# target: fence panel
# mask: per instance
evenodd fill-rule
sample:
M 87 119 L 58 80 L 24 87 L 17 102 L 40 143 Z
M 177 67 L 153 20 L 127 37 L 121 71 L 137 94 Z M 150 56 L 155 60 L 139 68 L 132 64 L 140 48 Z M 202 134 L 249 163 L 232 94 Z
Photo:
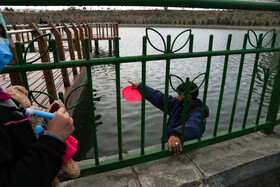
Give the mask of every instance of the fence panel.
M 280 101 L 278 94 L 280 91 L 280 75 L 279 70 L 280 58 L 278 54 L 279 62 L 273 69 L 263 67 L 264 73 L 262 92 L 260 96 L 260 102 L 256 118 L 256 122 L 248 125 L 246 121 L 249 110 L 256 76 L 258 76 L 257 68 L 259 63 L 259 57 L 261 53 L 270 52 L 280 52 L 280 46 L 275 46 L 276 34 L 274 30 L 269 32 L 273 32 L 273 36 L 270 40 L 263 44 L 263 39 L 267 34 L 256 37 L 255 46 L 252 41 L 249 41 L 251 47 L 246 50 L 248 35 L 255 34 L 252 30 L 248 31 L 244 38 L 242 49 L 230 50 L 231 40 L 231 34 L 228 37 L 226 50 L 213 50 L 213 46 L 214 38 L 212 34 L 209 38 L 208 51 L 193 52 L 193 36 L 189 30 L 183 32 L 189 32 L 189 36 L 183 46 L 177 50 L 173 49 L 175 42 L 180 35 L 180 33 L 172 43 L 170 35 L 167 35 L 166 42 L 159 32 L 151 28 L 147 28 L 146 33 L 152 31 L 160 35 L 163 41 L 164 46 L 164 50 L 157 49 L 151 41 L 147 33 L 143 38 L 143 46 L 142 55 L 138 56 L 119 57 L 119 38 L 115 36 L 115 56 L 108 58 L 91 58 L 89 39 L 86 38 L 83 42 L 85 59 L 79 60 L 63 61 L 59 61 L 56 46 L 55 40 L 48 40 L 53 48 L 55 62 L 37 63 L 26 63 L 26 58 L 22 58 L 21 44 L 17 42 L 16 46 L 19 62 L 19 64 L 10 65 L 4 68 L 1 73 L 6 73 L 21 72 L 22 78 L 26 88 L 32 93 L 37 91 L 31 90 L 30 91 L 26 75 L 26 71 L 49 70 L 60 68 L 72 68 L 80 66 L 86 66 L 88 80 L 86 84 L 80 86 L 85 86 L 90 100 L 91 127 L 92 131 L 94 154 L 95 159 L 94 162 L 80 166 L 82 171 L 81 176 L 85 176 L 146 162 L 172 155 L 168 150 L 165 144 L 166 139 L 167 103 L 170 85 L 174 89 L 170 82 L 173 75 L 170 72 L 170 65 L 173 59 L 179 59 L 206 58 L 206 70 L 191 81 L 189 77 L 184 78 L 186 82 L 193 81 L 200 76 L 205 76 L 199 87 L 204 86 L 204 90 L 199 128 L 199 133 L 197 139 L 184 142 L 184 134 L 186 129 L 182 128 L 181 140 L 183 147 L 183 152 L 185 152 L 255 132 L 263 130 L 268 133 L 273 132 L 274 125 L 280 125 L 280 118 L 277 117 Z M 132 62 L 142 62 L 142 88 L 145 92 L 146 78 L 146 63 L 150 61 L 158 61 L 162 59 L 165 63 L 165 99 L 163 120 L 162 141 L 160 147 L 145 152 L 145 93 L 141 102 L 141 133 L 141 143 L 139 152 L 131 155 L 124 156 L 122 141 L 122 123 L 120 81 L 121 74 L 120 67 L 121 64 Z M 99 159 L 95 116 L 94 109 L 93 92 L 92 71 L 92 67 L 105 64 L 114 64 L 116 76 L 116 91 L 118 146 L 118 158 L 101 161 Z M 208 90 L 211 65 L 216 62 L 212 59 L 215 56 L 221 56 L 225 57 L 220 90 L 219 99 L 214 127 L 213 131 L 213 135 L 202 137 L 203 126 Z M 228 130 L 223 132 L 218 132 L 219 119 L 222 104 L 229 61 L 229 56 L 238 54 L 241 55 L 230 121 L 228 125 Z M 242 127 L 238 128 L 233 128 L 233 121 L 237 103 L 244 60 L 246 54 L 255 54 L 254 66 L 251 76 L 251 80 Z M 266 120 L 259 120 L 268 81 L 274 79 L 273 89 L 267 116 Z M 162 54 L 147 54 L 147 47 L 148 43 L 154 48 Z M 182 119 L 184 124 L 186 118 L 185 114 L 187 110 L 187 101 L 184 102 L 184 115 Z M 178 52 L 189 43 L 189 51 L 180 53 Z M 189 84 L 185 84 L 186 89 L 185 96 L 189 94 Z M 272 75 L 273 70 L 277 72 Z

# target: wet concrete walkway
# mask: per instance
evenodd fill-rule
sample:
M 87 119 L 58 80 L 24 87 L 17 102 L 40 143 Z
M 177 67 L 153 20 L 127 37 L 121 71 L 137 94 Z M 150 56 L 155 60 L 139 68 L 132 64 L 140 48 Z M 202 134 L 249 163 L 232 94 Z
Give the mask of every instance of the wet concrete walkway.
M 203 148 L 162 159 L 109 172 L 87 177 L 77 179 L 60 183 L 59 187 L 83 187 L 87 186 L 118 187 L 128 186 L 135 187 L 157 186 L 161 187 L 178 186 L 234 186 L 279 186 L 280 178 L 280 127 L 278 126 L 272 134 L 268 135 L 259 132 Z

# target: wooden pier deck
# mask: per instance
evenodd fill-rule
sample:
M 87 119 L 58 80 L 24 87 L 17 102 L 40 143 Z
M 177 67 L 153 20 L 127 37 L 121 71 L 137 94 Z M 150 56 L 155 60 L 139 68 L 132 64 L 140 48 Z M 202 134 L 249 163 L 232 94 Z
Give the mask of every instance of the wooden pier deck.
M 118 36 L 118 24 L 114 23 L 108 23 L 70 24 L 57 24 L 37 25 L 33 23 L 28 25 L 18 25 L 7 26 L 10 43 L 10 48 L 16 58 L 9 63 L 18 63 L 15 48 L 15 42 L 17 41 L 21 42 L 22 48 L 24 51 L 33 38 L 46 34 L 51 33 L 51 39 L 55 39 L 57 44 L 58 54 L 60 61 L 83 59 L 85 58 L 84 39 L 85 37 L 89 38 L 90 44 L 91 57 L 93 58 L 98 51 L 99 46 L 98 43 L 99 40 L 108 40 L 108 45 L 109 51 L 112 51 L 112 43 L 115 36 Z M 39 71 L 27 72 L 28 83 L 31 91 L 32 90 L 48 93 L 56 99 L 58 98 L 58 93 L 61 92 L 65 93 L 73 84 L 80 71 L 81 68 L 68 68 L 66 69 L 59 69 Z M 26 59 L 27 63 L 32 61 L 39 57 L 48 48 L 48 37 L 42 37 L 30 45 L 28 51 Z M 21 77 L 19 73 L 15 73 L 13 74 L 0 74 L 0 84 L 3 89 L 7 88 L 13 85 L 23 85 Z M 51 99 L 44 94 L 34 93 L 34 96 L 39 103 L 45 106 L 49 106 Z M 49 50 L 44 56 L 39 59 L 35 63 L 53 62 L 53 53 Z

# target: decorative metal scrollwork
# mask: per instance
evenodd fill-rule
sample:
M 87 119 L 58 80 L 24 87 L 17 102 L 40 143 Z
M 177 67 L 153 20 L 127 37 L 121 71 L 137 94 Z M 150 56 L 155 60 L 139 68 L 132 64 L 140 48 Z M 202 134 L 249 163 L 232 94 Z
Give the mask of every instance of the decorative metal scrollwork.
M 49 33 L 47 34 L 41 35 L 32 40 L 28 45 L 24 53 L 24 62 L 29 63 L 27 64 L 31 64 L 37 61 L 41 58 L 49 51 L 50 47 L 50 46 L 49 44 L 46 50 L 45 50 L 43 54 L 34 60 L 30 62 L 26 62 L 26 61 L 28 50 L 31 46 L 31 44 L 32 44 L 37 40 L 43 37 L 48 36 L 48 41 L 50 41 L 51 37 L 51 33 Z
M 247 33 L 248 35 L 248 40 L 251 46 L 255 48 L 264 48 L 268 46 L 269 44 L 273 44 L 273 43 L 275 40 L 275 29 L 272 29 L 268 31 L 263 35 L 264 34 L 260 34 L 259 37 L 257 35 L 254 30 L 248 29 Z
M 164 37 L 156 30 L 152 28 L 146 28 L 146 34 L 149 44 L 156 50 L 160 52 L 164 53 L 168 52 L 168 47 L 166 46 L 171 46 L 169 52 L 174 53 L 179 51 L 186 46 L 189 41 L 190 41 L 191 31 L 190 29 L 186 30 L 183 31 L 176 36 L 173 42 L 169 44 L 167 42 L 169 41 L 165 41 Z M 154 45 L 149 36 L 153 33 L 155 33 L 160 38 L 162 42 L 162 46 L 156 47 L 156 45 L 155 43 Z M 176 43 L 176 41 L 185 41 L 181 46 L 176 49 L 173 49 Z
M 185 83 L 179 76 L 172 74 L 170 74 L 169 77 L 170 85 L 172 89 L 176 92 L 181 95 L 185 95 L 185 93 L 180 92 L 176 90 L 173 86 L 172 81 L 172 77 L 174 77 L 178 78 L 181 82 L 181 83 Z M 206 76 L 205 78 L 205 76 L 206 72 L 202 73 L 198 75 L 191 81 L 189 82 L 193 83 L 198 77 L 199 79 L 199 77 L 204 75 L 204 77 L 202 81 L 198 87 L 195 89 L 188 92 L 191 93 L 192 93 L 199 89 L 203 84 L 205 81 Z

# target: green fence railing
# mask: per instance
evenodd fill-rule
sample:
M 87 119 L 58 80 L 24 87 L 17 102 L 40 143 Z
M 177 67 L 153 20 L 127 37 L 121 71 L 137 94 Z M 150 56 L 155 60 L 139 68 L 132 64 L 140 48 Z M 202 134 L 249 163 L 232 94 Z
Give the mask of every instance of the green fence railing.
M 190 59 L 202 57 L 206 57 L 206 70 L 191 81 L 193 81 L 199 77 L 203 77 L 203 80 L 199 87 L 204 86 L 202 113 L 199 128 L 199 134 L 197 139 L 185 142 L 183 141 L 184 137 L 185 128 L 182 128 L 182 135 L 181 140 L 184 152 L 224 141 L 258 131 L 263 131 L 267 133 L 271 133 L 276 125 L 280 125 L 280 118 L 277 117 L 280 101 L 278 94 L 280 91 L 280 75 L 279 71 L 280 67 L 280 46 L 275 46 L 276 36 L 275 30 L 271 30 L 264 34 L 257 35 L 253 30 L 248 30 L 244 37 L 242 49 L 230 49 L 231 45 L 232 35 L 228 36 L 226 50 L 213 50 L 213 35 L 209 36 L 208 51 L 193 52 L 193 43 L 194 37 L 191 30 L 186 30 L 179 34 L 172 42 L 169 34 L 166 39 L 156 30 L 151 28 L 146 28 L 146 34 L 143 38 L 143 48 L 142 55 L 138 56 L 132 56 L 120 57 L 119 52 L 119 39 L 117 36 L 114 41 L 115 47 L 115 53 L 114 57 L 102 58 L 90 58 L 89 40 L 85 37 L 85 59 L 81 60 L 65 61 L 59 61 L 57 57 L 59 52 L 56 48 L 55 40 L 49 40 L 54 58 L 54 62 L 42 63 L 27 63 L 22 54 L 21 44 L 17 42 L 16 47 L 19 64 L 11 65 L 4 68 L 1 73 L 5 73 L 20 72 L 25 86 L 29 91 L 30 98 L 32 98 L 32 94 L 38 91 L 30 90 L 26 74 L 27 71 L 32 71 L 83 66 L 87 67 L 87 83 L 79 86 L 72 92 L 81 87 L 85 87 L 90 100 L 91 127 L 93 136 L 94 162 L 80 166 L 81 170 L 81 176 L 85 176 L 146 162 L 172 155 L 168 150 L 165 144 L 167 113 L 167 96 L 165 99 L 163 122 L 162 141 L 161 148 L 148 151 L 145 150 L 145 96 L 143 95 L 141 106 L 141 143 L 140 152 L 132 155 L 124 155 L 122 147 L 122 123 L 120 81 L 120 65 L 124 63 L 135 62 L 142 62 L 142 75 L 143 91 L 145 90 L 146 80 L 146 63 L 150 61 L 165 61 L 166 66 L 165 81 L 165 94 L 168 95 L 170 86 L 173 90 L 172 77 L 176 77 L 185 82 L 177 76 L 170 73 L 170 65 L 173 59 Z M 102 161 L 99 160 L 97 136 L 95 120 L 93 96 L 92 73 L 92 67 L 104 64 L 115 64 L 116 82 L 117 125 L 118 139 L 118 158 Z M 209 81 L 209 77 L 212 61 L 214 56 L 224 56 L 224 64 L 215 123 L 212 135 L 202 137 L 202 126 L 207 97 Z M 231 119 L 227 131 L 218 132 L 219 120 L 223 98 L 229 58 L 232 55 L 241 55 L 231 115 Z M 233 128 L 233 121 L 237 104 L 243 69 L 244 59 L 247 54 L 255 54 L 249 92 L 242 127 L 238 128 Z M 263 82 L 262 90 L 256 121 L 250 125 L 246 125 L 256 76 L 260 77 Z M 279 60 L 278 64 L 272 68 L 262 67 L 263 72 L 258 71 L 260 53 L 274 52 Z M 267 86 L 269 80 L 274 80 L 272 92 L 267 113 L 266 119 L 262 120 L 260 118 Z M 161 39 L 163 44 L 162 49 L 157 48 L 152 42 L 149 37 L 150 32 L 156 33 Z M 177 40 L 181 40 L 180 35 L 187 34 L 188 36 L 180 47 L 174 49 Z M 147 44 L 162 54 L 147 54 Z M 184 106 L 183 125 L 186 119 L 187 100 L 185 100 Z M 188 45 L 188 52 L 179 53 L 180 50 Z M 185 95 L 190 91 L 187 83 Z M 67 110 L 76 106 L 67 106 Z M 185 81 L 189 82 L 190 78 L 186 77 Z M 59 97 L 63 99 L 63 94 Z
M 149 39 L 148 33 L 143 38 L 143 50 L 142 55 L 121 57 L 119 54 L 119 39 L 117 36 L 114 41 L 115 49 L 115 55 L 111 58 L 90 58 L 89 40 L 85 38 L 85 50 L 86 58 L 82 60 L 63 61 L 59 61 L 55 41 L 50 40 L 51 45 L 53 50 L 55 62 L 33 64 L 28 62 L 23 58 L 20 43 L 16 43 L 16 46 L 19 64 L 13 65 L 6 67 L 2 70 L 1 74 L 5 73 L 20 72 L 25 86 L 28 90 L 31 98 L 32 93 L 37 91 L 30 91 L 26 74 L 27 71 L 47 70 L 61 68 L 65 68 L 85 66 L 87 69 L 87 83 L 80 86 L 87 89 L 87 93 L 90 99 L 90 109 L 94 154 L 95 161 L 91 163 L 80 166 L 81 170 L 81 176 L 85 176 L 146 162 L 172 155 L 167 149 L 165 143 L 165 136 L 167 116 L 167 105 L 164 106 L 162 141 L 161 148 L 145 151 L 145 100 L 142 98 L 141 109 L 141 145 L 140 152 L 130 155 L 124 155 L 122 148 L 122 118 L 120 97 L 120 64 L 132 62 L 142 62 L 142 76 L 143 90 L 145 89 L 146 79 L 146 63 L 150 61 L 164 61 L 166 66 L 165 83 L 165 94 L 169 94 L 169 81 L 173 76 L 170 72 L 170 65 L 174 59 L 189 59 L 203 57 L 207 59 L 205 72 L 197 76 L 204 76 L 203 84 L 204 88 L 202 114 L 200 122 L 199 135 L 197 139 L 185 142 L 182 142 L 184 152 L 224 141 L 258 131 L 269 133 L 273 132 L 275 126 L 280 124 L 280 118 L 277 116 L 280 103 L 280 99 L 279 95 L 280 91 L 280 54 L 280 46 L 275 46 L 276 36 L 275 29 L 263 34 L 258 35 L 253 31 L 249 29 L 243 40 L 243 47 L 240 49 L 230 49 L 231 45 L 231 35 L 228 37 L 226 50 L 213 50 L 213 36 L 210 36 L 207 51 L 193 52 L 193 36 L 190 29 L 183 32 L 189 32 L 189 37 L 181 48 L 174 50 L 174 44 L 178 37 L 171 43 L 171 36 L 167 36 L 166 41 L 156 30 L 150 29 L 146 31 L 153 31 L 159 34 L 164 44 L 163 49 L 157 49 Z M 92 77 L 92 67 L 103 64 L 115 64 L 116 83 L 117 122 L 118 140 L 118 151 L 119 153 L 117 158 L 101 161 L 99 157 L 95 119 L 93 98 Z M 81 6 L 92 5 L 99 5 L 142 6 L 188 7 L 193 8 L 238 9 L 253 10 L 276 11 L 280 12 L 280 2 L 274 2 L 248 1 L 242 0 L 190 0 L 186 1 L 178 0 L 152 0 L 146 1 L 140 0 L 108 0 L 98 1 L 86 0 L 81 1 L 71 0 L 66 1 L 56 0 L 42 0 L 38 1 L 30 0 L 0 0 L 0 5 L 59 5 L 70 6 L 77 5 Z M 212 135 L 202 137 L 202 123 L 207 96 L 209 81 L 209 76 L 213 57 L 220 56 L 225 57 L 216 117 L 216 121 L 213 130 Z M 222 132 L 218 132 L 220 114 L 223 101 L 225 82 L 227 76 L 228 58 L 232 55 L 241 55 L 237 78 L 236 86 L 228 130 Z M 244 117 L 242 127 L 238 128 L 233 128 L 233 121 L 235 116 L 239 93 L 245 56 L 249 54 L 255 54 L 255 57 Z M 247 125 L 247 119 L 255 83 L 255 79 L 260 73 L 258 69 L 261 53 L 274 52 L 279 60 L 277 65 L 272 68 L 267 68 L 263 67 L 263 83 L 258 110 L 255 123 Z M 267 86 L 269 81 L 273 81 L 273 86 L 266 117 L 263 121 L 260 118 Z M 163 54 L 147 54 L 147 46 L 148 44 Z M 186 44 L 189 48 L 188 52 L 179 52 Z M 182 127 L 182 136 L 186 130 Z M 186 76 L 186 83 L 190 79 Z M 183 106 L 187 106 L 186 100 Z M 187 116 L 183 116 L 183 122 Z M 185 86 L 188 91 L 188 84 Z M 62 93 L 59 98 L 63 98 Z M 67 108 L 73 108 L 75 105 Z M 250 48 L 246 48 L 249 44 Z M 173 87 L 171 82 L 170 86 Z

